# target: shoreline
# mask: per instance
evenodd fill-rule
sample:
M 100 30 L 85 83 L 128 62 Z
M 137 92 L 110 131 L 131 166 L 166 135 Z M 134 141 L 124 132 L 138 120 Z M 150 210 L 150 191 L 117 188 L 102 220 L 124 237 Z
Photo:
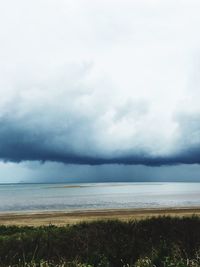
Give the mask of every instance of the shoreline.
M 129 209 L 120 209 L 88 210 L 66 211 L 47 211 L 25 212 L 0 212 L 0 225 L 4 225 L 11 226 L 9 225 L 26 226 L 38 226 L 51 225 L 63 226 L 67 224 L 74 224 L 82 222 L 87 222 L 97 220 L 107 220 L 116 219 L 125 221 L 132 220 L 139 220 L 144 219 L 149 217 L 168 216 L 176 216 L 180 217 L 189 216 L 195 215 L 200 216 L 200 207 L 176 207 L 178 208 L 170 207 L 165 208 L 151 208 Z

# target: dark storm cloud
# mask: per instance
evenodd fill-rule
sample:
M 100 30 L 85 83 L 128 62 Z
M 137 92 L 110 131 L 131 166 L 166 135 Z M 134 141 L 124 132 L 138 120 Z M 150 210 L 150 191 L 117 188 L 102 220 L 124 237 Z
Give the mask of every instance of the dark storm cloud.
M 189 120 L 185 118 L 180 120 L 181 137 L 181 146 L 178 151 L 166 156 L 153 156 L 148 152 L 140 152 L 139 150 L 123 151 L 118 150 L 117 152 L 108 154 L 104 153 L 102 148 L 101 154 L 95 149 L 87 151 L 81 150 L 78 153 L 71 144 L 76 143 L 76 132 L 82 129 L 79 124 L 76 128 L 74 124 L 71 129 L 63 132 L 57 131 L 56 127 L 57 127 L 56 123 L 50 127 L 45 129 L 37 123 L 38 126 L 34 125 L 29 129 L 26 121 L 20 120 L 16 121 L 9 119 L 0 119 L 0 158 L 4 161 L 20 162 L 23 161 L 39 161 L 43 162 L 48 161 L 67 163 L 95 165 L 110 164 L 140 165 L 155 166 L 167 165 L 186 164 L 200 164 L 200 147 L 197 141 L 194 140 L 194 136 L 198 139 L 199 137 L 199 121 L 196 117 Z M 81 143 L 84 144 L 85 140 L 88 144 L 83 148 L 87 149 L 87 145 L 91 145 L 86 137 L 83 132 Z M 196 143 L 185 142 L 183 145 L 183 141 L 187 139 L 188 134 L 193 137 L 192 141 Z M 63 142 L 63 137 L 64 135 L 67 142 Z M 123 143 L 119 145 L 123 148 Z M 36 121 L 40 121 L 39 117 Z M 87 122 L 81 122 L 84 124 Z

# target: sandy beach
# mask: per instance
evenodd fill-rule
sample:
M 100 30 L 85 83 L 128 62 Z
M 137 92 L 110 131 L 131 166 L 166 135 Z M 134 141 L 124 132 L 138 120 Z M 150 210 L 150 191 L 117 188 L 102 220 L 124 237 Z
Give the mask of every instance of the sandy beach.
M 155 209 L 136 209 L 106 210 L 102 210 L 94 211 L 96 210 L 85 211 L 63 212 L 51 212 L 29 213 L 0 213 L 0 225 L 11 225 L 26 226 L 24 225 L 31 226 L 39 226 L 52 224 L 55 225 L 60 226 L 68 224 L 73 224 L 86 221 L 101 220 L 106 220 L 115 219 L 124 220 L 143 219 L 148 217 L 159 216 L 180 216 L 178 217 L 186 216 L 190 216 L 195 215 L 200 216 L 200 207 L 194 208 L 177 208 Z

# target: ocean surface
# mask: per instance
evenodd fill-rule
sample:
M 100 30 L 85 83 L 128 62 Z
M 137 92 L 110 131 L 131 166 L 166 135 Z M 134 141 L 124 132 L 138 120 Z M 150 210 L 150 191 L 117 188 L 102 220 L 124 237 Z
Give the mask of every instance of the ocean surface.
M 193 207 L 200 206 L 200 183 L 152 183 L 105 183 L 69 184 L 0 184 L 0 212 L 20 212 L 51 211 L 65 211 L 84 210 L 107 209 L 140 208 L 152 208 L 175 207 Z

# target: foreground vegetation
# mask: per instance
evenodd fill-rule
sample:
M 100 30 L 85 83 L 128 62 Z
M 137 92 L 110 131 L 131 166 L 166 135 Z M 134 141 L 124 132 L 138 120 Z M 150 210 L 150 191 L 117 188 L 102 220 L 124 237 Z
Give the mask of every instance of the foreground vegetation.
M 84 223 L 63 227 L 58 227 L 51 225 L 47 227 L 13 227 L 0 226 L 0 267 L 4 266 L 51 267 L 55 266 L 60 267 L 128 267 L 132 266 L 137 267 L 187 267 L 185 266 L 194 267 L 200 266 L 200 218 L 196 217 L 180 218 L 160 217 L 137 221 L 122 222 L 120 221 L 98 221 L 90 223 Z

